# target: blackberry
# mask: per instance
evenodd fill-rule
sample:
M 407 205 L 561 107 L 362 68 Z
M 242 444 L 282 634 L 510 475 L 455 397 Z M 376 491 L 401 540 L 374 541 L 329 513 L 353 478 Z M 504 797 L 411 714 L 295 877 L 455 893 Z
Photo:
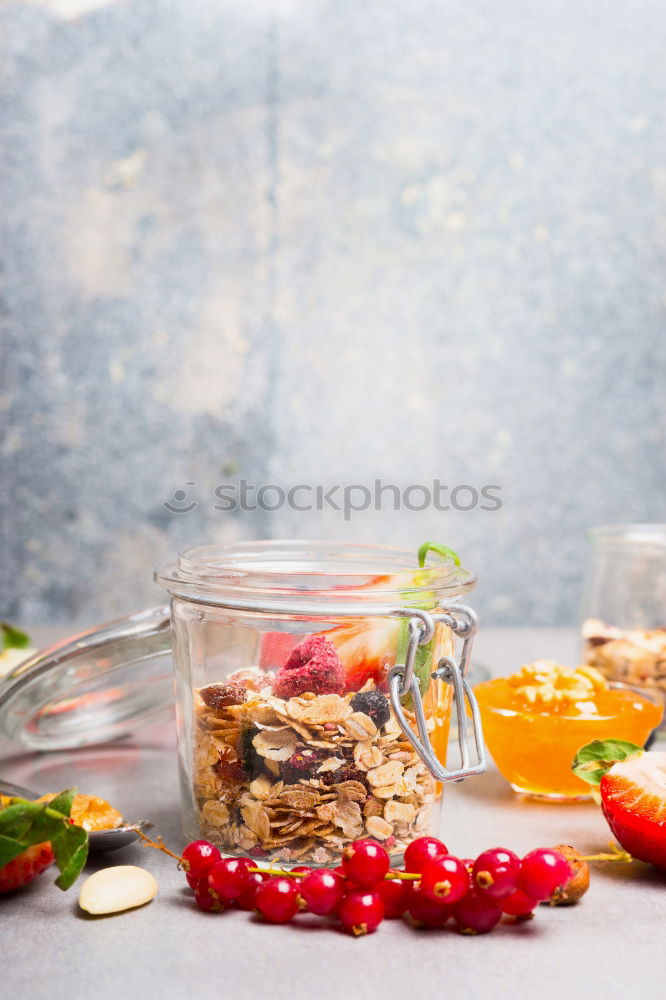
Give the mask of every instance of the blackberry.
M 365 692 L 360 692 L 355 695 L 350 703 L 354 711 L 362 712 L 370 717 L 379 729 L 390 719 L 390 710 L 389 703 L 384 694 L 377 690 Z
M 247 689 L 241 684 L 231 682 L 226 684 L 218 684 L 210 685 L 200 690 L 200 694 L 202 699 L 207 706 L 216 711 L 232 705 L 236 705 L 244 703 L 247 698 Z

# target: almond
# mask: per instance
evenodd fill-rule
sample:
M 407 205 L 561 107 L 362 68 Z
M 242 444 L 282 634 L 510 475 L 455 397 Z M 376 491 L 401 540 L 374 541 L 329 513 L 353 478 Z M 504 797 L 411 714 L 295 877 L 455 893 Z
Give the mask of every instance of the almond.
M 158 890 L 157 882 L 151 873 L 144 869 L 136 866 L 115 866 L 98 871 L 87 878 L 82 884 L 79 897 L 79 906 L 89 914 L 100 915 L 121 912 L 144 905 L 154 898 Z

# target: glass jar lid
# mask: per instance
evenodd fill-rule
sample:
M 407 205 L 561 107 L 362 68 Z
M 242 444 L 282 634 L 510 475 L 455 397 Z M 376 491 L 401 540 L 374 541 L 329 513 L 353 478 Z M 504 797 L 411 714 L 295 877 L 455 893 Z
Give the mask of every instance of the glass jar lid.
M 454 598 L 475 587 L 476 577 L 458 564 L 454 552 L 430 566 L 418 567 L 414 549 L 365 544 L 316 541 L 252 541 L 232 546 L 208 545 L 186 550 L 174 561 L 156 571 L 155 578 L 171 595 L 196 603 L 227 607 L 235 610 L 280 614 L 383 615 L 405 605 L 426 608 L 436 606 L 439 600 Z
M 57 750 L 104 742 L 127 736 L 143 725 L 169 718 L 174 709 L 169 606 L 161 606 L 76 635 L 25 660 L 0 681 L 0 730 L 11 739 L 35 750 Z

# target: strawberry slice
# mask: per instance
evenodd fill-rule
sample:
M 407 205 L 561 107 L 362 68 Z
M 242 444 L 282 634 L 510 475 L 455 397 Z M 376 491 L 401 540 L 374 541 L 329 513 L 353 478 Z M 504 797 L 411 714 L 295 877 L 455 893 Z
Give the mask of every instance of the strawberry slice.
M 636 859 L 650 863 L 666 871 L 666 751 L 645 751 L 635 744 L 620 740 L 592 741 L 578 752 L 571 768 L 579 777 L 593 785 L 598 785 L 602 810 L 612 832 L 623 848 Z
M 23 887 L 45 871 L 54 862 L 54 854 L 49 842 L 44 842 L 28 848 L 12 860 L 0 868 L 0 893 L 11 891 Z
M 326 638 L 334 645 L 345 670 L 347 691 L 359 690 L 371 678 L 378 687 L 387 690 L 387 671 L 394 664 L 400 631 L 401 623 L 400 619 L 382 618 L 373 618 L 334 627 L 325 633 Z
M 666 870 L 666 751 L 652 751 L 614 764 L 601 780 L 600 785 L 603 812 L 614 835 L 625 850 L 636 858 Z

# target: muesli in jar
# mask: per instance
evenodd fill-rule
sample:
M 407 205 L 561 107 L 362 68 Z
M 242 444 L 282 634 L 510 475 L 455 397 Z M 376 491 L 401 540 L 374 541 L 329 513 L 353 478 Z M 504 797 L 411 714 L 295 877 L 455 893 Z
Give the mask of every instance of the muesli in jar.
M 584 662 L 598 669 L 607 679 L 654 688 L 666 698 L 666 628 L 640 629 L 623 630 L 606 624 L 597 619 L 587 619 L 583 625 L 583 637 L 585 644 Z
M 384 844 L 392 855 L 401 855 L 408 844 L 429 829 L 429 811 L 438 791 L 433 777 L 407 740 L 393 713 L 382 676 L 373 671 L 366 677 L 357 671 L 353 676 L 359 687 L 349 690 L 350 678 L 334 644 L 322 633 L 305 637 L 291 652 L 275 675 L 254 666 L 228 675 L 223 683 L 206 685 L 195 692 L 194 794 L 201 835 L 232 853 L 244 852 L 260 858 L 325 865 L 336 862 L 347 842 L 368 836 Z M 438 725 L 433 715 L 428 719 L 431 731 Z M 413 717 L 406 707 L 407 720 L 413 723 Z

